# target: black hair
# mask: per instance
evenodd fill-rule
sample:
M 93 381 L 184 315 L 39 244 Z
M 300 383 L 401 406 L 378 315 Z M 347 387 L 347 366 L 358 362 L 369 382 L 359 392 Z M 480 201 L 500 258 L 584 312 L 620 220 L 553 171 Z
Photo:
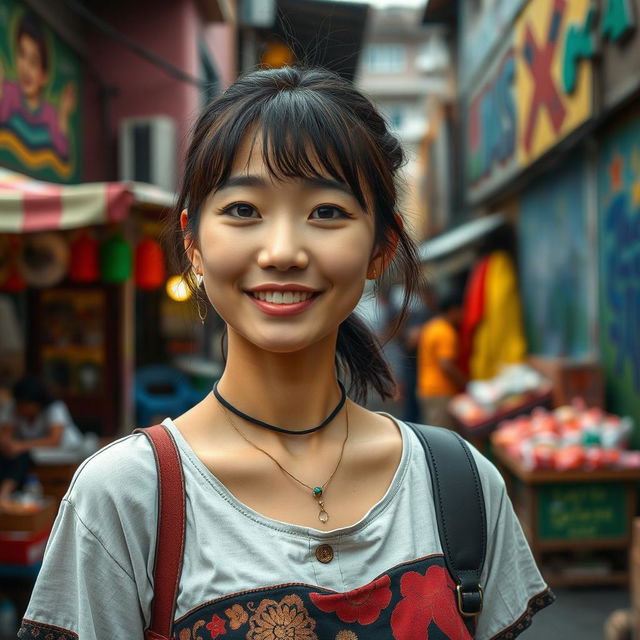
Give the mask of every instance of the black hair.
M 187 207 L 189 212 L 187 231 L 193 239 L 197 237 L 200 208 L 209 194 L 225 183 L 241 144 L 248 135 L 261 136 L 263 159 L 270 173 L 278 180 L 300 177 L 329 176 L 348 185 L 362 207 L 374 216 L 375 244 L 383 254 L 390 255 L 395 251 L 389 270 L 397 273 L 405 285 L 405 300 L 397 320 L 398 327 L 405 316 L 409 301 L 420 286 L 420 268 L 415 247 L 405 230 L 396 209 L 398 192 L 397 172 L 404 162 L 404 155 L 399 142 L 389 131 L 383 118 L 369 100 L 344 79 L 330 71 L 318 68 L 285 67 L 277 69 L 261 69 L 241 77 L 205 108 L 195 125 L 192 140 L 187 153 L 181 189 L 169 230 L 170 246 L 180 270 L 196 295 L 200 295 L 191 277 L 191 265 L 184 249 L 184 233 L 180 226 L 180 212 Z M 354 313 L 340 325 L 336 357 L 338 374 L 345 379 L 354 398 L 362 402 L 372 389 L 383 398 L 392 397 L 395 392 L 395 381 L 376 338 Z
M 21 402 L 36 403 L 44 409 L 54 402 L 54 398 L 50 395 L 45 384 L 36 375 L 28 374 L 23 377 L 14 383 L 12 390 L 12 395 L 15 402 Z
M 39 20 L 32 12 L 25 12 L 20 19 L 16 34 L 16 47 L 22 36 L 26 35 L 35 41 L 38 47 L 43 70 L 47 73 L 49 64 L 47 46 L 43 30 Z

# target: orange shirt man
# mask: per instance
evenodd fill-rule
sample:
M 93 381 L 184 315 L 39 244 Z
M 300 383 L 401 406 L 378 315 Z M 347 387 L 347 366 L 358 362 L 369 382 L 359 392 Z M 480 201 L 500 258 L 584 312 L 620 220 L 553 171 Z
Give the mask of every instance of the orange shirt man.
M 458 328 L 462 318 L 462 297 L 456 294 L 442 299 L 440 306 L 440 314 L 425 324 L 421 331 L 418 346 L 418 362 L 417 393 L 422 409 L 422 421 L 427 424 L 452 428 L 453 423 L 447 408 L 450 398 L 464 390 L 467 379 L 456 363 L 459 345 Z

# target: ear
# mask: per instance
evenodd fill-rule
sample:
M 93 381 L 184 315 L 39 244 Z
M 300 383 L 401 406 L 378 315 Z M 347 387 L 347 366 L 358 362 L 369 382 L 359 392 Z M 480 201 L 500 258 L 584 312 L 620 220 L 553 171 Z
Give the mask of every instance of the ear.
M 397 232 L 390 230 L 389 235 L 389 240 L 385 248 L 376 247 L 372 256 L 367 273 L 367 279 L 375 280 L 383 275 L 384 272 L 392 261 L 394 257 L 400 238 Z M 396 213 L 394 215 L 400 228 L 403 229 L 404 225 L 400 216 Z
M 188 211 L 186 209 L 181 212 L 180 219 L 180 225 L 183 232 L 183 239 L 185 252 L 196 273 L 202 273 L 202 260 L 200 252 L 196 244 L 195 239 L 188 227 Z

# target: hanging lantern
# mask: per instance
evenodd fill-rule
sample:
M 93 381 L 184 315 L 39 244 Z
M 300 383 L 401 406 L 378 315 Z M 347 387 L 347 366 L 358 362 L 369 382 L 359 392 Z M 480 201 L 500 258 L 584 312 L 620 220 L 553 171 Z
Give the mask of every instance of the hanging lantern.
M 71 244 L 71 256 L 69 270 L 69 279 L 74 282 L 83 283 L 95 282 L 99 277 L 100 273 L 99 266 L 99 252 L 98 243 L 92 235 L 84 229 Z
M 117 284 L 125 282 L 131 275 L 133 261 L 131 247 L 120 234 L 115 234 L 102 244 L 100 248 L 100 274 L 103 281 L 108 283 Z
M 135 256 L 135 279 L 137 287 L 144 290 L 152 290 L 160 287 L 164 284 L 165 278 L 165 264 L 163 251 L 159 243 L 154 239 L 150 237 L 146 237 L 136 245 Z

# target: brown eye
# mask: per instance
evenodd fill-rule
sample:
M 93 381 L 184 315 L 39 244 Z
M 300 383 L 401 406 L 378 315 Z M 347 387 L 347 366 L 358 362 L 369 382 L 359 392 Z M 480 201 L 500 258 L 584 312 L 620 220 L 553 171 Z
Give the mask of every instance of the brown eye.
M 232 217 L 240 219 L 256 219 L 260 217 L 256 209 L 252 206 L 248 204 L 244 203 L 238 203 L 230 206 L 224 209 L 224 213 Z
M 317 207 L 311 214 L 311 219 L 322 220 L 339 220 L 337 219 L 348 217 L 348 214 L 339 208 L 334 206 L 327 206 L 329 205 Z

